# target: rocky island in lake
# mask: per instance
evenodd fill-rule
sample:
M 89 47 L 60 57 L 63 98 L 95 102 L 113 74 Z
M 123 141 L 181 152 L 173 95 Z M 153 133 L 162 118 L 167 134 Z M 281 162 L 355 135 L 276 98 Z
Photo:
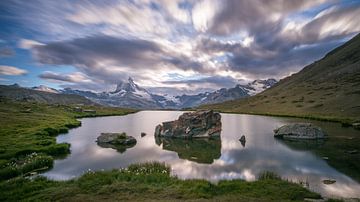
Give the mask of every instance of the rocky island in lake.
M 204 111 L 188 112 L 181 115 L 177 120 L 173 121 L 164 122 L 156 126 L 155 132 L 155 136 L 160 137 L 186 138 L 211 137 L 219 137 L 221 130 L 221 115 L 211 110 L 202 110 Z
M 98 138 L 97 136 L 97 141 L 96 141 L 99 146 L 106 148 L 112 148 L 122 153 L 126 151 L 126 149 L 130 148 L 136 145 L 137 141 L 134 137 L 126 135 L 126 133 L 101 133 L 101 134 Z

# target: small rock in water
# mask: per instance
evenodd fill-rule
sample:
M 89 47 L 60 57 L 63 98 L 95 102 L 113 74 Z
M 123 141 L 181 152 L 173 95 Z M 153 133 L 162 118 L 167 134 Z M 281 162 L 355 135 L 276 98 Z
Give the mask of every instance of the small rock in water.
M 97 139 L 97 144 L 101 147 L 106 148 L 110 148 L 115 149 L 119 152 L 121 153 L 125 152 L 128 148 L 134 147 L 136 145 L 137 141 L 134 137 L 126 135 L 125 133 L 101 133 L 101 134 Z
M 123 145 L 129 145 L 136 144 L 136 142 L 137 142 L 135 138 L 131 136 L 128 136 L 124 133 L 101 133 L 101 135 L 97 138 L 97 142 L 100 143 L 105 143 Z
M 147 136 L 146 135 L 146 134 L 147 133 L 143 132 L 141 133 L 141 137 Z
M 327 180 L 323 180 L 323 183 L 328 185 L 329 184 L 333 184 L 337 181 L 336 180 L 330 179 L 325 179 Z
M 329 157 L 321 157 L 325 160 L 329 160 Z
M 246 139 L 244 135 L 243 134 L 239 140 L 241 143 L 243 147 L 245 147 Z

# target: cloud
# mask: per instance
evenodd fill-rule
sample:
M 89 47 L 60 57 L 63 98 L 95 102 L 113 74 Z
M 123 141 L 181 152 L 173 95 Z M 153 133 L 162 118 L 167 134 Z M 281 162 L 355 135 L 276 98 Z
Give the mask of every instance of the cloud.
M 360 4 L 353 4 L 349 5 L 341 5 L 331 6 L 323 10 L 313 17 L 298 22 L 287 19 L 286 23 L 282 17 L 273 21 L 274 24 L 272 29 L 266 25 L 256 26 L 252 25 L 259 19 L 262 24 L 267 22 L 257 18 L 251 18 L 252 22 L 241 22 L 244 20 L 232 21 L 230 16 L 223 18 L 223 22 L 218 21 L 219 27 L 233 24 L 235 29 L 228 29 L 229 33 L 239 31 L 238 29 L 243 29 L 249 33 L 235 35 L 238 37 L 203 37 L 198 40 L 196 48 L 199 52 L 203 52 L 213 55 L 220 54 L 223 58 L 222 60 L 224 69 L 240 72 L 250 77 L 272 77 L 281 78 L 297 71 L 306 65 L 321 57 L 328 51 L 343 43 L 344 39 L 348 39 L 360 31 L 360 26 L 357 22 L 356 18 L 360 15 Z M 248 9 L 263 9 L 269 5 L 269 15 L 274 10 L 280 9 L 282 13 L 288 15 L 292 12 L 297 12 L 312 5 L 305 2 L 299 1 L 297 5 L 285 5 L 281 8 L 272 8 L 273 5 L 262 4 L 264 8 L 252 7 L 252 3 L 247 2 Z M 235 7 L 239 4 L 244 6 L 242 1 L 235 1 L 233 7 L 236 8 L 233 12 L 241 10 L 245 12 L 235 13 L 231 13 L 232 9 L 228 8 L 226 15 L 243 15 L 248 11 Z M 248 14 L 261 16 L 264 14 L 259 11 L 255 11 Z M 316 2 L 321 4 L 322 1 Z M 226 33 L 217 33 L 220 34 L 228 34 Z
M 78 83 L 79 82 L 88 83 L 92 82 L 90 78 L 80 72 L 76 72 L 69 74 L 61 74 L 53 72 L 47 71 L 39 75 L 40 78 L 45 79 L 57 81 L 66 82 Z
M 192 87 L 201 88 L 201 86 L 206 86 L 209 88 L 215 89 L 217 88 L 226 87 L 228 88 L 233 87 L 240 82 L 238 80 L 233 78 L 234 77 L 226 76 L 227 77 L 219 76 L 210 76 L 208 77 L 204 77 L 196 79 L 175 80 L 171 80 L 163 82 L 163 83 L 168 84 L 184 84 L 190 86 L 188 87 Z
M 113 36 L 100 35 L 102 36 L 93 36 L 65 41 L 50 43 L 46 45 L 38 46 L 33 47 L 32 51 L 37 61 L 44 64 L 61 65 L 73 65 L 86 74 L 116 84 L 119 80 L 124 79 L 130 74 L 125 72 L 137 72 L 145 70 L 160 71 L 167 68 L 187 70 L 196 70 L 201 71 L 203 68 L 202 64 L 180 53 L 175 52 L 168 49 L 155 42 L 138 39 L 128 39 L 112 37 Z
M 245 31 L 251 34 L 261 30 L 266 30 L 270 31 L 275 30 L 281 25 L 281 21 L 287 17 L 291 13 L 298 12 L 311 7 L 325 3 L 325 0 L 310 1 L 304 0 L 291 1 L 285 0 L 275 0 L 271 1 L 261 0 L 255 0 L 251 1 L 243 0 L 224 0 L 220 1 L 207 1 L 207 4 L 213 5 L 208 7 L 212 7 L 211 15 L 208 15 L 210 23 L 207 31 L 219 35 L 225 35 L 235 33 L 241 31 Z M 215 7 L 217 11 L 214 11 Z
M 15 53 L 13 49 L 8 47 L 3 47 L 5 48 L 0 48 L 0 57 L 10 57 L 15 55 Z
M 14 76 L 23 75 L 27 74 L 27 71 L 23 69 L 11 66 L 1 65 L 0 66 L 0 75 L 5 75 Z
M 39 78 L 47 80 L 54 83 L 58 83 L 60 87 L 65 88 L 69 88 L 85 90 L 89 90 L 102 91 L 105 89 L 111 89 L 112 86 L 107 84 L 100 80 L 96 80 L 80 72 L 75 72 L 71 73 L 63 74 L 58 73 L 49 71 L 45 71 L 39 75 Z
M 30 49 L 36 46 L 44 45 L 44 44 L 34 40 L 25 39 L 21 39 L 18 44 L 19 47 L 23 49 Z
M 170 29 L 168 25 L 165 21 L 161 13 L 155 12 L 149 7 L 143 4 L 137 4 L 128 2 L 124 2 L 121 4 L 117 4 L 101 5 L 85 3 L 76 5 L 76 9 L 73 14 L 67 15 L 67 19 L 73 22 L 83 25 L 99 25 L 103 24 L 110 25 L 109 28 L 121 27 L 128 32 L 137 33 L 145 33 L 150 34 L 163 35 L 169 33 Z

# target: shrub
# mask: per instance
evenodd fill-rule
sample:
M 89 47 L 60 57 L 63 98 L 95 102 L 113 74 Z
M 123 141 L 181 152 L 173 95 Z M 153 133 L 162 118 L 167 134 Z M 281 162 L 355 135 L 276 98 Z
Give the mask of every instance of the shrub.
M 46 170 L 52 167 L 53 165 L 53 158 L 49 156 L 47 156 L 43 154 L 32 153 L 24 157 L 16 159 L 10 162 L 3 166 L 0 170 L 0 180 L 4 180 L 12 178 L 21 175 L 25 175 L 33 171 L 40 170 Z
M 134 164 L 130 165 L 127 169 L 128 172 L 136 173 L 141 174 L 153 174 L 157 173 L 164 174 L 170 174 L 170 167 L 166 166 L 166 164 L 165 163 L 153 162 L 148 162 L 150 163 Z
M 59 156 L 64 155 L 70 153 L 70 144 L 66 143 L 59 143 L 61 144 L 56 144 L 46 147 L 41 151 L 49 155 L 55 156 Z

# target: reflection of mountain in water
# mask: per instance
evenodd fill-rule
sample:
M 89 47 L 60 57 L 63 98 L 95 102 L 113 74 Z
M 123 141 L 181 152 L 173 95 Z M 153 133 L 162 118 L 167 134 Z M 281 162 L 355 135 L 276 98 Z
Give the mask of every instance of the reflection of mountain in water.
M 162 143 L 162 149 L 165 150 L 172 151 L 176 152 L 181 159 L 185 159 L 199 163 L 210 164 L 214 162 L 214 160 L 219 159 L 221 155 L 221 138 L 212 138 L 190 139 L 183 139 L 161 138 L 155 138 L 156 144 L 160 146 Z

